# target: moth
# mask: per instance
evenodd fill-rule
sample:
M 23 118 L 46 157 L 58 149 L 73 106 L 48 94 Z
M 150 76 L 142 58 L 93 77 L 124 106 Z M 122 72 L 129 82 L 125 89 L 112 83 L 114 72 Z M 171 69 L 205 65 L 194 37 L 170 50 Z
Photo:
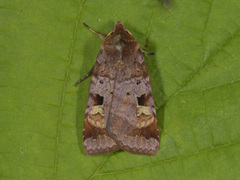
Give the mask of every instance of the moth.
M 74 85 L 76 86 L 85 79 L 92 74 L 92 78 L 90 86 L 90 90 L 85 115 L 83 134 L 83 143 L 85 151 L 88 155 L 93 155 L 107 153 L 116 151 L 120 149 L 133 153 L 147 155 L 155 155 L 159 147 L 159 136 L 156 113 L 149 77 L 143 54 L 152 54 L 142 50 L 131 33 L 118 21 L 114 29 L 106 36 L 95 31 L 84 23 L 89 30 L 96 34 L 102 39 L 104 39 L 97 57 L 96 62 L 92 69 Z

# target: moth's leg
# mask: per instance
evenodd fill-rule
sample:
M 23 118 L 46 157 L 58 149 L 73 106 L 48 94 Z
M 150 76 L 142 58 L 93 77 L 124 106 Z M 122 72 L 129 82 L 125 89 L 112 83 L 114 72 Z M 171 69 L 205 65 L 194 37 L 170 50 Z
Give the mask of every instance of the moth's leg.
M 76 82 L 74 86 L 76 87 L 77 85 L 83 81 L 92 74 L 94 67 L 94 65 L 89 72 L 79 80 Z
M 154 53 L 147 52 L 141 49 L 140 49 L 143 54 L 150 55 L 154 55 Z
M 105 39 L 106 37 L 106 36 L 97 32 L 90 28 L 87 24 L 83 23 L 83 25 L 89 29 L 89 30 L 95 34 L 97 34 L 101 39 Z

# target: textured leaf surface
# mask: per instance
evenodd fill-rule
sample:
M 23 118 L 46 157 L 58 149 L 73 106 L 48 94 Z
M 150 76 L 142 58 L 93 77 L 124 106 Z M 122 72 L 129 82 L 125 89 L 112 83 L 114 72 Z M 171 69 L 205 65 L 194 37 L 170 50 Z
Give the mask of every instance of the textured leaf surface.
M 240 177 L 240 49 L 240 5 L 239 0 L 222 1 L 217 0 L 169 1 L 145 0 L 121 1 L 99 0 L 79 1 L 81 0 L 67 1 L 46 0 L 38 1 L 1 0 L 0 5 L 0 55 L 1 67 L 0 76 L 1 80 L 0 149 L 0 179 L 7 179 L 236 179 Z M 146 61 L 150 75 L 157 112 L 159 127 L 162 131 L 159 153 L 153 157 L 132 154 L 121 151 L 109 154 L 94 156 L 87 156 L 84 152 L 82 142 L 82 134 L 84 115 L 88 94 L 90 79 L 83 82 L 78 88 L 73 87 L 74 83 L 87 72 L 94 64 L 102 40 L 85 28 L 81 23 L 85 22 L 96 31 L 106 34 L 112 29 L 117 20 L 121 20 L 126 28 L 130 30 L 145 51 L 154 52 L 156 56 L 146 56 Z

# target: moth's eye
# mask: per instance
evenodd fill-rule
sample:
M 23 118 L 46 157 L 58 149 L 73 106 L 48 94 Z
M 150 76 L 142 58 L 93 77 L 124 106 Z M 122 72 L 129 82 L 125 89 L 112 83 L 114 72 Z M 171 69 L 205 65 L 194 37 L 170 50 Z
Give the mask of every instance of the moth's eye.
M 127 92 L 126 95 L 130 95 L 130 92 Z
M 101 80 L 99 81 L 101 85 L 102 84 L 105 83 Z
M 137 80 L 137 83 L 135 84 L 139 85 L 141 82 L 141 80 Z

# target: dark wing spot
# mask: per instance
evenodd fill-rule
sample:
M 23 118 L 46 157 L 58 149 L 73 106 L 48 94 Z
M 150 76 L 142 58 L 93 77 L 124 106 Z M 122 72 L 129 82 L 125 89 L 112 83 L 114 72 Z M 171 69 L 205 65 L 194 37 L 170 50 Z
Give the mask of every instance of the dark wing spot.
M 148 106 L 147 96 L 145 94 L 139 97 L 137 97 L 138 103 L 138 105 L 144 106 Z
M 93 106 L 100 105 L 104 104 L 103 103 L 103 99 L 105 99 L 101 96 L 97 94 L 95 94 L 93 100 Z

